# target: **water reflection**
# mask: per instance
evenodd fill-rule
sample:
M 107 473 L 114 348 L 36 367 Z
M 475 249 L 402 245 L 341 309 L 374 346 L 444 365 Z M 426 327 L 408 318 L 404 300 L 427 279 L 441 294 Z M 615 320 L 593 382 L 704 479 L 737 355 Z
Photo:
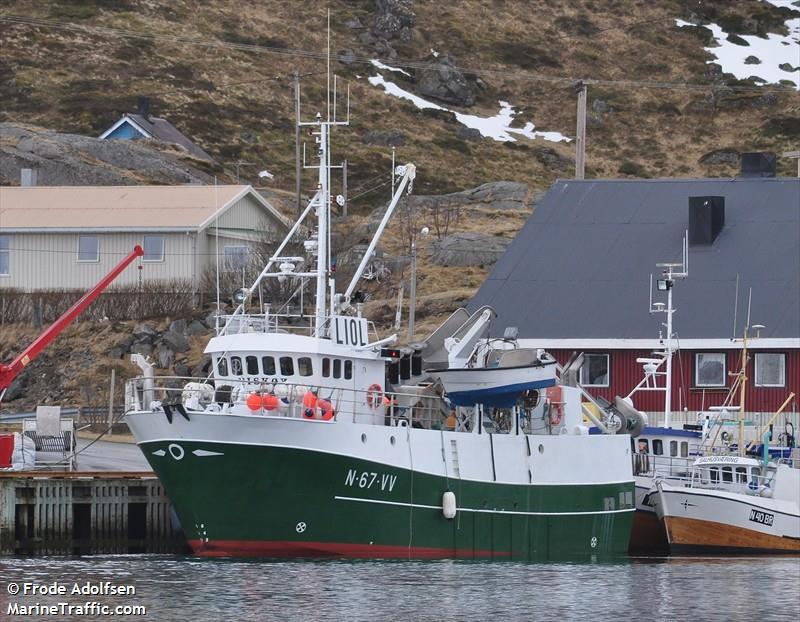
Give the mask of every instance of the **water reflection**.
M 5 586 L 10 582 L 63 583 L 101 581 L 135 585 L 134 597 L 102 596 L 91 597 L 108 605 L 144 604 L 151 620 L 399 620 L 487 620 L 501 616 L 507 619 L 566 620 L 586 619 L 709 620 L 745 619 L 796 620 L 800 617 L 800 599 L 797 588 L 800 577 L 800 560 L 780 558 L 634 558 L 605 563 L 496 563 L 461 561 L 404 562 L 394 561 L 308 561 L 300 562 L 213 560 L 167 556 L 107 556 L 78 558 L 7 558 L 0 560 L 0 619 L 5 619 L 8 604 L 57 603 L 65 597 L 10 597 Z

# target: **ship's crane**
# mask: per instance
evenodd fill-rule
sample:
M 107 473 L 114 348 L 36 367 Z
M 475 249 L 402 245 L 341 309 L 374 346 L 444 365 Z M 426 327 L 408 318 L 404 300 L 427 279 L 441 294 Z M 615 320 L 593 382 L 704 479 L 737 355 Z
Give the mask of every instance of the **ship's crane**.
M 136 245 L 132 251 L 122 260 L 90 290 L 87 292 L 38 337 L 8 365 L 0 363 L 0 400 L 15 378 L 81 313 L 99 296 L 120 273 L 138 257 L 144 256 L 144 252 L 141 246 Z

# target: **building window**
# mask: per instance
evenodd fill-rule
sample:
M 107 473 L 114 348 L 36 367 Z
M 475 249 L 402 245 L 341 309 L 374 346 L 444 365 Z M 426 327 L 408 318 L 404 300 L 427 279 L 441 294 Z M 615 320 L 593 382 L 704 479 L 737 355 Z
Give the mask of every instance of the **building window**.
M 5 235 L 0 235 L 0 276 L 6 276 L 10 275 L 10 259 L 9 240 L 9 236 Z
M 765 387 L 781 387 L 785 386 L 785 355 L 782 353 L 755 353 L 755 385 Z
M 78 262 L 99 262 L 99 240 L 97 236 L 79 236 L 78 241 Z
M 592 386 L 609 387 L 609 368 L 610 354 L 584 354 L 584 362 L 580 374 L 580 381 L 583 386 Z
M 143 245 L 144 255 L 142 260 L 146 262 L 164 262 L 164 247 L 165 245 L 163 236 L 146 235 L 143 239 Z
M 248 265 L 250 248 L 247 246 L 224 246 L 224 267 L 227 272 L 235 271 L 240 271 Z
M 695 353 L 695 387 L 722 387 L 726 386 L 726 357 L 724 353 Z

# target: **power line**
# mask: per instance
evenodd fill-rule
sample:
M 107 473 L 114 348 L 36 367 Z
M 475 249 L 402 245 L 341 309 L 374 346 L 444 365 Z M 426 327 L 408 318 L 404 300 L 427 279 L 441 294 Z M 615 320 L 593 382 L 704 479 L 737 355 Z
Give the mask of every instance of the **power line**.
M 52 19 L 38 18 L 4 14 L 0 16 L 1 21 L 38 27 L 53 28 L 106 36 L 119 36 L 148 39 L 173 43 L 182 43 L 210 47 L 297 57 L 313 60 L 326 60 L 326 53 L 317 51 L 221 41 L 203 38 L 187 37 L 88 25 L 67 23 Z M 642 89 L 657 89 L 695 91 L 707 91 L 715 85 L 686 82 L 675 82 L 591 79 L 569 76 L 551 76 L 527 71 L 497 70 L 457 66 L 456 69 L 466 74 L 478 76 L 495 76 L 535 82 L 544 82 L 569 86 L 579 82 L 591 85 L 614 87 L 628 87 Z M 401 61 L 389 59 L 376 59 L 364 57 L 349 57 L 347 62 L 354 64 L 371 65 L 374 59 L 394 67 L 410 69 L 426 69 L 430 67 L 428 62 Z M 732 85 L 726 85 L 726 89 L 739 92 L 757 92 L 761 93 L 780 92 L 794 93 L 795 88 L 776 85 L 769 87 L 755 87 Z M 603 29 L 602 32 L 617 28 L 630 28 L 641 24 L 660 21 L 666 17 Z M 336 55 L 334 60 L 345 60 Z

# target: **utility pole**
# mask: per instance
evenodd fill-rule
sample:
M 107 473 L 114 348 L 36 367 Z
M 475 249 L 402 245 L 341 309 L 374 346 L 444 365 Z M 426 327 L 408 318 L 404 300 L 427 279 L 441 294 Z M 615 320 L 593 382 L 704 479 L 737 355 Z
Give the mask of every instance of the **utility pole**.
M 294 85 L 295 107 L 296 122 L 295 133 L 295 152 L 296 168 L 295 172 L 296 178 L 296 207 L 298 215 L 302 213 L 301 198 L 301 173 L 300 150 L 300 95 L 299 72 L 295 70 L 293 76 Z
M 584 179 L 585 165 L 586 118 L 587 85 L 583 82 L 579 81 L 575 87 L 578 96 L 577 105 L 576 153 L 575 162 L 575 179 Z

